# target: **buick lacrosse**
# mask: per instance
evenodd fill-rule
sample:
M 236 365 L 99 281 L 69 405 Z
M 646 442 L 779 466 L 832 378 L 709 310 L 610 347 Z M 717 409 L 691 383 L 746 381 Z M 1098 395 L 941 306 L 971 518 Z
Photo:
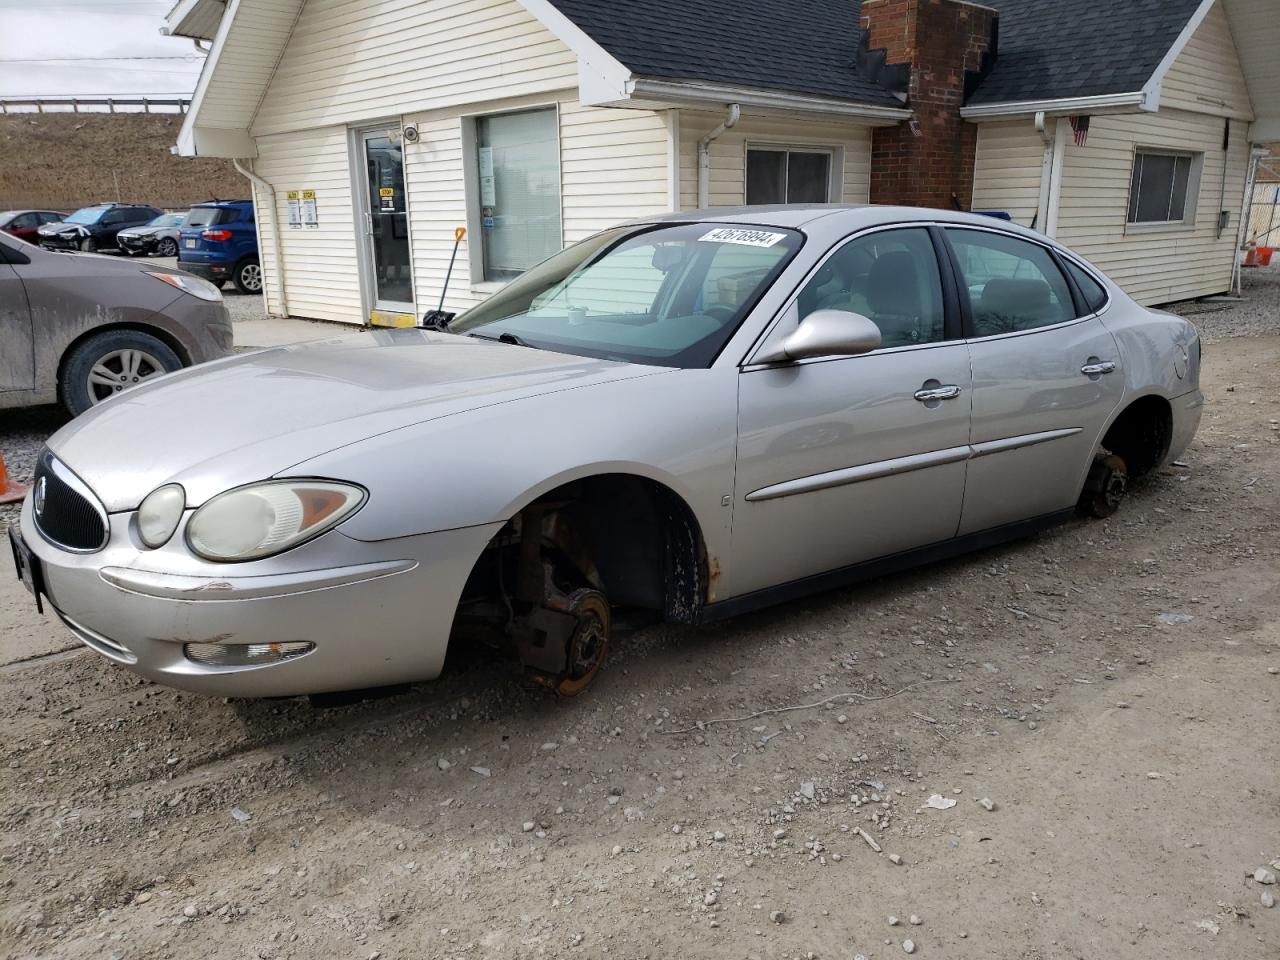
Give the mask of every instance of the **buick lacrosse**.
M 932 210 L 821 206 L 702 211 L 616 227 L 563 250 L 462 315 L 421 328 L 280 348 L 225 359 L 130 388 L 72 422 L 49 439 L 11 544 L 21 578 L 76 636 L 104 657 L 154 681 L 214 695 L 275 696 L 358 689 L 435 678 L 451 645 L 486 643 L 510 651 L 530 677 L 567 696 L 586 688 L 605 659 L 615 609 L 641 609 L 678 623 L 700 623 L 1034 532 L 1081 511 L 1103 517 L 1115 511 L 1130 481 L 1151 472 L 1188 446 L 1201 416 L 1199 337 L 1186 320 L 1139 306 L 1091 265 L 1046 237 L 988 217 Z

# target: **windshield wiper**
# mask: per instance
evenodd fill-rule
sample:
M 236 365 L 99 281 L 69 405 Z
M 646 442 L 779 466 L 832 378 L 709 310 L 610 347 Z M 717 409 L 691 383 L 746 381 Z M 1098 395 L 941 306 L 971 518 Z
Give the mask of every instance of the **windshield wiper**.
M 536 349 L 540 349 L 512 333 L 504 332 L 495 337 L 470 331 L 467 336 L 531 348 Z

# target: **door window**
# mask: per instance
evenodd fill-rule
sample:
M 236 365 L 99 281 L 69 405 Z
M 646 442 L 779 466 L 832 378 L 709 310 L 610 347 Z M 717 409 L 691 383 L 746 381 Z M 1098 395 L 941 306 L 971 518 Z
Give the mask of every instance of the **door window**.
M 413 303 L 413 295 L 410 271 L 410 251 L 402 147 L 398 138 L 394 143 L 389 136 L 378 134 L 363 137 L 368 183 L 371 236 L 377 300 L 395 303 Z
M 19 229 L 28 229 L 37 226 L 37 215 L 33 213 L 27 213 L 17 216 L 11 223 L 11 227 Z
M 945 340 L 944 306 L 939 268 L 929 231 L 923 228 L 907 228 L 873 233 L 854 239 L 838 249 L 820 268 L 801 293 L 798 302 L 800 319 L 817 310 L 828 309 L 842 310 L 861 314 L 873 320 L 881 330 L 883 349 Z
M 955 251 L 963 285 L 968 291 L 973 321 L 973 336 L 982 337 L 1033 329 L 1075 319 L 1075 310 L 1067 282 L 1048 251 L 1037 244 L 1004 234 L 984 231 L 948 228 L 947 232 Z
M 752 148 L 747 151 L 746 204 L 751 205 L 793 203 L 825 203 L 829 201 L 832 160 L 832 153 L 828 151 L 800 150 L 777 148 Z

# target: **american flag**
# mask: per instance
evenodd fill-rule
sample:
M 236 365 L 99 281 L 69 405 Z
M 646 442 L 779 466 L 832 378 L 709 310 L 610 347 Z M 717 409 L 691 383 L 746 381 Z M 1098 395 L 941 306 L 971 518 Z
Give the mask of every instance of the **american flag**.
M 1074 139 L 1077 146 L 1084 146 L 1087 140 L 1090 123 L 1090 116 L 1073 116 L 1069 118 L 1071 127 L 1074 134 Z

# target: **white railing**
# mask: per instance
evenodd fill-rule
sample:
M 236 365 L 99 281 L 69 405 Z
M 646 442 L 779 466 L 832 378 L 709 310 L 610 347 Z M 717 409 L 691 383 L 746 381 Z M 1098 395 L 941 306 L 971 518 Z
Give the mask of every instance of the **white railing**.
M 186 113 L 192 100 L 186 96 L 143 96 L 105 97 L 77 96 L 0 97 L 0 114 L 39 113 Z

